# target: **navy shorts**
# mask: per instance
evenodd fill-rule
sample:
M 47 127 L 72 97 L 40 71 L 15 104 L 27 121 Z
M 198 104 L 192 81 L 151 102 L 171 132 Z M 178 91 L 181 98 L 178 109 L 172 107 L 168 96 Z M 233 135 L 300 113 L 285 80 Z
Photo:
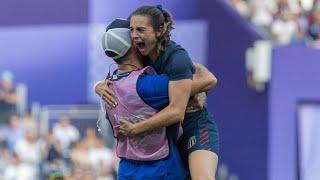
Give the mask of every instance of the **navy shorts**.
M 218 155 L 219 153 L 219 138 L 218 131 L 215 120 L 212 115 L 208 112 L 205 107 L 200 110 L 190 113 L 186 113 L 185 118 L 182 125 L 183 129 L 183 135 L 179 138 L 178 142 L 179 146 L 179 150 L 183 160 L 188 163 L 188 156 L 193 152 L 197 150 L 207 150 L 213 152 Z

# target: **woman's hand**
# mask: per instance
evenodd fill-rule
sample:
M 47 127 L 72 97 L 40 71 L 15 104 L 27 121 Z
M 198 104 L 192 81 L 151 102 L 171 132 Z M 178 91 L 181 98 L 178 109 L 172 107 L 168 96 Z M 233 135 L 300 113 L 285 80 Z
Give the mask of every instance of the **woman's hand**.
M 203 93 L 199 93 L 195 95 L 190 98 L 186 109 L 186 112 L 194 112 L 200 110 L 204 106 L 207 96 L 205 92 L 201 92 Z
M 110 84 L 112 84 L 112 81 L 108 80 L 107 80 L 99 82 L 95 87 L 95 91 L 97 95 L 98 94 L 107 104 L 109 108 L 116 107 L 117 103 L 115 99 L 116 99 L 116 97 L 114 93 L 109 87 Z
M 128 136 L 129 137 L 137 135 L 139 133 L 136 131 L 136 127 L 135 124 L 129 121 L 125 120 L 120 120 L 120 128 L 119 133 L 125 136 Z

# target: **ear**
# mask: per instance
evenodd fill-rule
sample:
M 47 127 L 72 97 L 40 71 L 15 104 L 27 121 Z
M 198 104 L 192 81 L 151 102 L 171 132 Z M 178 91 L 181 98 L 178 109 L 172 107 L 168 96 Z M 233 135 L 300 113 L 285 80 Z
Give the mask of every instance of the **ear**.
M 163 33 L 164 29 L 163 26 L 160 26 L 158 30 L 156 32 L 156 37 L 160 37 Z

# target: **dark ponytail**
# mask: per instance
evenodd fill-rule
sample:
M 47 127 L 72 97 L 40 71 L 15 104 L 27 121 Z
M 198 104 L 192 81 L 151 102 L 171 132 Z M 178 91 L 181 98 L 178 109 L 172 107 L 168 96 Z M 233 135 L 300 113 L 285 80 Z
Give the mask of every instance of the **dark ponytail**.
M 167 11 L 162 9 L 163 8 L 159 5 L 155 6 L 143 6 L 137 9 L 129 16 L 130 20 L 133 15 L 145 15 L 150 17 L 151 24 L 153 27 L 155 31 L 160 31 L 159 30 L 162 26 L 163 30 L 159 37 L 157 37 L 158 41 L 156 48 L 157 48 L 157 54 L 158 54 L 162 51 L 164 51 L 166 46 L 167 46 L 170 41 L 170 37 L 171 35 L 170 33 L 173 28 L 174 24 L 173 18 L 171 14 Z

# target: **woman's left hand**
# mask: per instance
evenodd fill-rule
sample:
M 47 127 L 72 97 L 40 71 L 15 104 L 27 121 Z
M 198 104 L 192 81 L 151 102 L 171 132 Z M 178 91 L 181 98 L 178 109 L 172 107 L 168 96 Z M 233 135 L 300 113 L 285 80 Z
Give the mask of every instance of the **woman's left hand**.
M 130 137 L 135 135 L 137 134 L 136 131 L 135 124 L 129 121 L 125 120 L 120 120 L 120 128 L 119 133 L 125 136 L 126 136 Z

